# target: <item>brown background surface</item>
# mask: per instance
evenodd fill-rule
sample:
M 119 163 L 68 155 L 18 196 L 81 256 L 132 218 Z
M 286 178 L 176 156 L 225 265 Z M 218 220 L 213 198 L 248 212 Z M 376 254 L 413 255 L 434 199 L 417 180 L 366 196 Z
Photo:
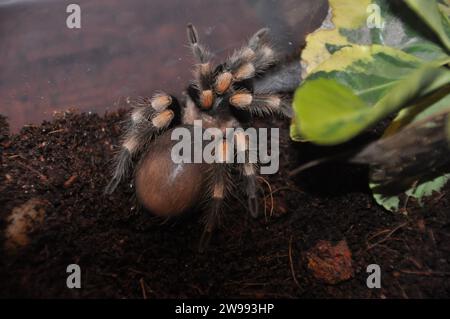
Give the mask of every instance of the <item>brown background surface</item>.
M 0 113 L 8 117 L 13 132 L 28 123 L 39 123 L 44 119 L 49 119 L 54 111 L 72 108 L 100 113 L 120 107 L 127 96 L 149 96 L 155 90 L 162 89 L 178 94 L 185 86 L 191 75 L 192 58 L 186 44 L 185 26 L 189 21 L 196 25 L 203 40 L 220 59 L 261 27 L 267 26 L 271 28 L 277 45 L 284 50 L 294 52 L 300 49 L 305 34 L 316 28 L 326 13 L 326 0 L 284 0 L 280 1 L 224 0 L 220 1 L 200 0 L 183 1 L 179 0 L 79 0 L 75 2 L 81 6 L 81 29 L 67 29 L 66 24 L 66 6 L 75 1 L 49 0 L 36 1 L 10 0 L 0 2 Z

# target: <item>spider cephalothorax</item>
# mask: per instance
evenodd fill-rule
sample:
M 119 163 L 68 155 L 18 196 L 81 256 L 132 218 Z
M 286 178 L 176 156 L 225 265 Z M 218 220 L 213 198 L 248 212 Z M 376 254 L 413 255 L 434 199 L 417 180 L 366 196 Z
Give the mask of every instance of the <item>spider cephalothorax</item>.
M 114 191 L 120 181 L 127 177 L 133 170 L 137 199 L 142 205 L 155 214 L 161 216 L 171 216 L 179 214 L 201 203 L 206 209 L 205 230 L 202 242 L 205 243 L 218 223 L 228 194 L 233 184 L 234 171 L 239 171 L 244 183 L 245 192 L 248 199 L 248 208 L 252 216 L 258 216 L 257 179 L 257 164 L 249 161 L 238 164 L 231 164 L 222 159 L 211 164 L 199 163 L 175 163 L 171 157 L 171 149 L 175 142 L 171 140 L 171 131 L 178 127 L 184 127 L 192 131 L 195 124 L 200 120 L 203 128 L 217 128 L 223 132 L 228 128 L 245 128 L 251 126 L 251 120 L 255 117 L 272 116 L 291 117 L 291 109 L 288 96 L 275 92 L 271 92 L 266 85 L 256 87 L 255 82 L 277 63 L 277 54 L 268 42 L 268 29 L 262 29 L 252 36 L 246 45 L 236 52 L 223 63 L 213 68 L 211 61 L 211 55 L 198 41 L 198 35 L 193 25 L 188 25 L 188 39 L 194 55 L 198 62 L 195 69 L 195 79 L 187 88 L 183 100 L 179 102 L 175 97 L 162 92 L 155 94 L 151 99 L 146 98 L 129 102 L 133 107 L 123 139 L 122 147 L 116 158 L 114 174 L 107 188 L 108 193 Z M 223 153 L 229 152 L 230 138 L 244 143 L 232 143 L 238 152 L 249 153 L 249 144 L 243 131 L 237 131 L 234 135 L 222 141 Z

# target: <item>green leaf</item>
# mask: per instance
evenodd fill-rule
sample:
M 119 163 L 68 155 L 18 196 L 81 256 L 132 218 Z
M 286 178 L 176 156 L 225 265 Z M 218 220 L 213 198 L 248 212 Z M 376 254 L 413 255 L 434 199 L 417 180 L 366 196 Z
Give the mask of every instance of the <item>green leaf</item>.
M 450 50 L 450 40 L 449 36 L 450 26 L 449 22 L 448 17 L 441 12 L 436 1 L 424 0 L 405 0 L 409 7 L 416 12 L 437 35 L 442 42 L 445 46 L 447 50 Z
M 340 28 L 357 29 L 364 25 L 366 18 L 366 10 L 371 1 L 369 0 L 361 0 L 357 1 L 351 0 L 329 0 L 330 8 L 330 13 L 318 30 L 308 35 L 306 40 L 307 44 L 305 48 L 302 52 L 302 63 L 304 67 L 304 71 L 303 78 L 324 61 L 326 61 L 336 50 L 352 44 L 344 35 L 340 33 Z
M 300 117 L 295 120 L 294 128 L 302 127 L 302 132 L 308 132 L 304 136 L 319 143 L 321 142 L 326 143 L 329 139 L 321 140 L 322 136 L 328 137 L 337 142 L 341 140 L 340 136 L 335 134 L 337 129 L 342 129 L 352 131 L 358 129 L 358 120 L 354 117 L 368 108 L 364 101 L 354 94 L 351 90 L 335 81 L 326 79 L 318 79 L 305 82 L 296 92 L 294 99 L 294 107 Z M 335 120 L 340 119 L 343 123 Z M 300 118 L 300 123 L 297 122 Z
M 399 81 L 418 69 L 424 64 L 424 61 L 413 56 L 396 49 L 378 45 L 368 46 L 355 46 L 344 48 L 335 54 L 329 59 L 316 68 L 313 73 L 309 76 L 308 80 L 319 78 L 333 79 L 353 90 L 353 92 L 369 104 L 373 104 L 379 100 L 387 91 Z
M 321 27 L 306 38 L 307 44 L 302 53 L 302 63 L 304 67 L 303 78 L 305 78 L 315 70 L 320 64 L 329 59 L 331 55 L 339 49 L 354 45 L 367 45 L 377 44 L 398 49 L 425 60 L 430 61 L 447 57 L 447 52 L 439 43 L 435 42 L 434 35 L 426 23 L 421 23 L 420 18 L 412 10 L 405 10 L 405 3 L 399 1 L 395 2 L 387 0 L 329 0 L 330 6 L 330 14 Z M 437 5 L 435 0 L 425 0 L 433 6 Z
M 411 123 L 394 135 L 390 135 L 370 144 L 362 151 L 353 158 L 354 162 L 371 164 L 370 184 L 375 201 L 387 209 L 393 211 L 398 211 L 400 203 L 411 197 L 416 199 L 419 204 L 423 205 L 424 199 L 433 195 L 434 192 L 439 192 L 448 182 L 450 178 L 450 160 L 448 156 L 450 149 L 449 123 L 450 119 L 450 105 L 445 97 L 441 102 L 434 105 L 423 113 L 415 117 Z
M 450 178 L 450 174 L 447 174 L 436 178 L 432 180 L 418 185 L 418 186 L 408 190 L 406 193 L 409 196 L 417 199 L 420 204 L 424 203 L 423 202 L 423 199 L 432 195 L 433 195 L 433 192 L 437 192 L 441 190 L 446 184 L 449 180 Z
M 315 71 L 299 88 L 294 97 L 294 108 L 296 115 L 293 131 L 318 144 L 335 144 L 347 141 L 386 116 L 401 109 L 413 100 L 431 93 L 444 85 L 450 83 L 450 71 L 445 68 L 439 66 L 443 62 L 424 63 L 417 58 L 395 49 L 378 46 L 355 46 L 342 49 L 321 65 Z
M 424 119 L 447 109 L 450 105 L 450 86 L 446 86 L 434 93 L 424 98 L 417 102 L 413 105 L 407 108 L 401 110 L 398 115 L 391 123 L 384 133 L 384 136 L 389 136 L 396 133 L 401 129 L 407 125 L 413 122 Z
M 401 111 L 385 137 L 369 145 L 352 159 L 353 162 L 372 164 L 371 187 L 377 202 L 389 210 L 396 211 L 407 197 L 416 198 L 420 204 L 424 198 L 439 190 L 448 182 L 450 163 L 448 159 L 450 140 L 450 70 L 444 66 L 450 62 L 450 28 L 449 19 L 450 7 L 447 0 L 410 0 L 400 1 L 378 0 L 329 0 L 331 13 L 320 29 L 307 37 L 307 44 L 302 56 L 303 75 L 306 79 L 296 92 L 294 99 L 295 119 L 291 127 L 291 136 L 297 140 L 306 138 L 316 143 L 325 145 L 345 142 L 390 114 Z M 412 10 L 405 8 L 407 4 Z
M 374 193 L 373 195 L 376 202 L 387 210 L 394 212 L 398 211 L 400 206 L 400 198 L 397 196 L 389 196 L 387 197 L 380 194 L 378 194 Z M 376 185 L 371 185 L 371 187 L 376 187 Z
M 404 1 L 378 0 L 372 0 L 372 3 L 378 6 L 382 10 L 380 11 L 383 20 L 383 24 L 382 28 L 373 28 L 368 31 L 368 26 L 359 31 L 360 34 L 370 32 L 371 43 L 383 45 L 399 49 L 403 51 L 421 58 L 425 60 L 430 61 L 447 56 L 446 50 L 442 47 L 440 42 L 436 40 L 432 31 L 428 26 L 426 21 L 421 21 L 422 17 L 417 15 L 414 11 L 406 9 Z M 430 5 L 437 6 L 436 0 L 426 0 Z
M 304 142 L 307 140 L 302 136 L 301 135 L 296 128 L 295 119 L 295 117 L 292 121 L 292 122 L 289 129 L 290 129 L 290 136 L 293 141 L 298 142 Z
M 379 205 L 392 212 L 397 212 L 400 210 L 400 206 L 401 202 L 406 203 L 409 197 L 415 198 L 418 201 L 419 205 L 423 206 L 423 202 L 425 198 L 432 196 L 436 192 L 440 192 L 448 182 L 450 179 L 450 174 L 446 174 L 429 181 L 425 182 L 418 185 L 406 191 L 405 194 L 400 194 L 396 196 L 385 196 L 379 193 L 374 192 L 373 196 L 375 200 Z M 377 189 L 378 185 L 372 184 L 369 186 L 373 189 Z

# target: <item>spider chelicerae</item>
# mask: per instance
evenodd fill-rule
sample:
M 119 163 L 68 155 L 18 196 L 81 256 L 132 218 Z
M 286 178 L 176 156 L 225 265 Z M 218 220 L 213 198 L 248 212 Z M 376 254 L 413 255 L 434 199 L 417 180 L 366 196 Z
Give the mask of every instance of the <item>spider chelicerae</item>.
M 258 216 L 258 200 L 257 163 L 248 160 L 243 163 L 235 164 L 220 160 L 213 163 L 174 163 L 171 157 L 171 152 L 174 142 L 171 138 L 171 132 L 178 127 L 184 127 L 193 130 L 195 124 L 200 120 L 204 128 L 217 128 L 224 132 L 227 128 L 250 128 L 254 117 L 273 117 L 290 118 L 292 114 L 290 103 L 291 95 L 277 88 L 275 93 L 273 87 L 283 87 L 282 81 L 278 79 L 262 85 L 254 85 L 259 81 L 263 80 L 267 73 L 276 67 L 280 56 L 269 42 L 268 29 L 264 28 L 255 33 L 243 47 L 235 52 L 224 62 L 214 68 L 211 61 L 213 55 L 199 42 L 198 32 L 190 23 L 187 28 L 188 40 L 194 56 L 198 62 L 194 71 L 195 79 L 188 87 L 180 101 L 174 96 L 161 92 L 156 93 L 150 98 L 143 98 L 130 101 L 132 108 L 123 139 L 120 151 L 116 155 L 114 172 L 111 180 L 106 189 L 106 193 L 111 194 L 121 181 L 127 178 L 133 173 L 136 196 L 140 204 L 156 215 L 170 217 L 200 205 L 205 211 L 205 226 L 199 249 L 204 248 L 212 233 L 219 223 L 228 197 L 234 185 L 234 178 L 237 174 L 248 199 L 248 209 L 253 218 Z M 230 138 L 239 143 L 232 143 L 237 152 L 248 154 L 249 144 L 246 135 L 241 131 L 237 130 L 234 135 L 223 140 L 223 155 L 229 151 Z

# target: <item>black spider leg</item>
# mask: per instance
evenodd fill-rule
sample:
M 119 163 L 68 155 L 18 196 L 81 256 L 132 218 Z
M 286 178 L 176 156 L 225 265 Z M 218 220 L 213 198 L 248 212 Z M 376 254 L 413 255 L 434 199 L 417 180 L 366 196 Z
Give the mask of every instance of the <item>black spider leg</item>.
M 207 201 L 207 210 L 205 214 L 204 224 L 205 224 L 198 248 L 199 252 L 204 252 L 208 245 L 214 231 L 220 224 L 225 207 L 226 200 L 232 188 L 231 177 L 231 171 L 232 165 L 226 161 L 229 148 L 227 140 L 222 142 L 222 154 L 219 155 L 220 160 L 217 161 L 209 165 L 209 170 L 208 174 L 209 180 L 207 196 L 209 197 Z
M 250 214 L 253 218 L 257 218 L 259 215 L 259 201 L 257 193 L 258 193 L 257 172 L 258 166 L 257 157 L 258 159 L 256 140 L 256 129 L 252 128 L 248 129 L 250 134 L 248 134 L 241 128 L 237 128 L 234 133 L 234 147 L 236 151 L 236 155 L 235 159 L 239 169 L 245 182 L 245 190 L 248 201 L 248 207 Z M 251 129 L 254 134 L 251 134 Z
M 293 114 L 291 103 L 290 95 L 277 92 L 267 91 L 260 87 L 255 90 L 253 81 L 260 76 L 277 62 L 277 54 L 270 45 L 268 39 L 268 29 L 261 29 L 252 36 L 248 42 L 247 46 L 236 52 L 222 65 L 216 70 L 215 87 L 215 92 L 220 95 L 225 95 L 231 105 L 237 110 L 244 111 L 258 117 L 277 115 L 277 116 L 291 118 Z
M 233 92 L 229 99 L 229 104 L 238 109 L 247 112 L 256 117 L 275 116 L 283 118 L 292 118 L 293 112 L 291 105 L 291 99 L 289 95 L 286 95 L 274 93 L 267 93 L 251 92 L 247 90 L 238 90 Z
M 223 64 L 221 68 L 217 70 L 217 74 L 214 85 L 215 92 L 220 95 L 225 94 L 228 90 L 232 88 L 234 83 L 241 82 L 261 74 L 275 63 L 277 59 L 275 52 L 268 42 L 268 29 L 264 28 L 255 33 L 244 47 L 239 50 L 235 51 L 233 55 Z
M 198 33 L 196 29 L 192 24 L 188 24 L 187 29 L 187 33 L 189 44 L 192 50 L 194 56 L 199 64 L 197 65 L 194 73 L 195 77 L 195 84 L 196 88 L 199 92 L 199 104 L 201 108 L 207 110 L 212 108 L 214 102 L 213 83 L 214 78 L 214 74 L 210 60 L 212 55 L 204 46 L 199 43 L 199 38 Z
M 247 88 L 242 88 L 232 92 L 228 100 L 232 110 L 233 109 L 248 113 L 251 116 L 261 117 L 270 116 L 277 116 L 281 118 L 292 118 L 292 110 L 290 100 L 287 96 L 269 93 L 267 94 L 260 94 L 253 92 Z M 257 173 L 258 165 L 257 159 L 258 157 L 258 149 L 256 133 L 250 134 L 248 139 L 246 134 L 238 129 L 235 133 L 235 138 L 234 138 L 238 163 L 241 162 L 240 169 L 245 181 L 245 187 L 248 198 L 248 205 L 251 216 L 255 218 L 259 216 L 258 193 Z M 239 160 L 239 157 L 245 156 L 245 161 Z
M 134 165 L 134 163 L 147 148 L 154 137 L 160 134 L 168 128 L 179 123 L 181 118 L 181 114 L 180 106 L 176 98 L 164 93 L 157 93 L 151 99 L 145 98 L 129 101 L 132 108 L 130 116 L 126 123 L 125 133 L 122 138 L 122 144 L 120 149 L 114 158 L 113 173 L 111 180 L 105 189 L 105 194 L 111 194 L 116 189 L 120 182 L 129 177 Z
M 189 43 L 193 52 L 194 56 L 199 62 L 200 63 L 208 63 L 211 57 L 210 53 L 204 46 L 199 43 L 199 38 L 198 33 L 196 29 L 193 25 L 189 23 L 187 26 L 187 34 Z

